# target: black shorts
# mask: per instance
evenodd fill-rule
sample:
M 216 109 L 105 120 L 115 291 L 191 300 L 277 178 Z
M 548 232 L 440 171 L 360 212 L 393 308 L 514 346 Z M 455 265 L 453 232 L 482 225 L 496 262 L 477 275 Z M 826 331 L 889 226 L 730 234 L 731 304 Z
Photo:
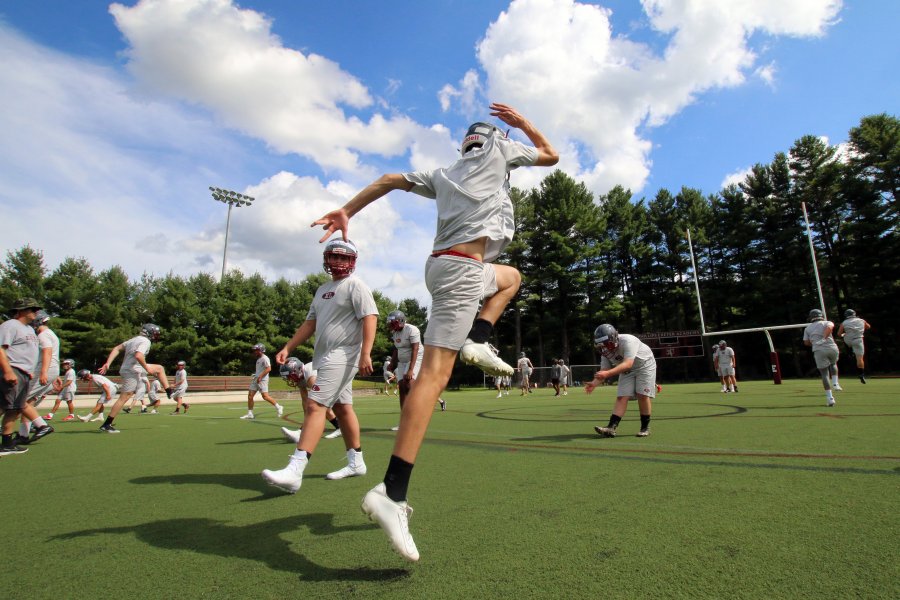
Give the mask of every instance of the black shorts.
M 17 378 L 17 384 L 11 387 L 4 379 L 0 378 L 0 410 L 6 411 L 13 410 L 20 410 L 25 407 L 26 402 L 31 379 L 27 373 L 16 368 L 12 368 Z
M 560 379 L 558 378 L 552 378 L 551 381 L 552 384 L 557 385 L 560 383 Z

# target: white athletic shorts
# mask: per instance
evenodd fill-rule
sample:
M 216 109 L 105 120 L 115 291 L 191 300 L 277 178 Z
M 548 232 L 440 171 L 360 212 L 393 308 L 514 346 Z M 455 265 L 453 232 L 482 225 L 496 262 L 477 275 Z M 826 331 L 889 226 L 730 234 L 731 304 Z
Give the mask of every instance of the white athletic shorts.
M 411 363 L 407 362 L 400 362 L 395 369 L 395 373 L 398 381 L 403 379 L 403 378 L 409 369 Z M 418 377 L 422 362 L 421 360 L 417 360 L 413 370 L 413 379 L 419 378 Z
M 385 383 L 391 383 L 392 379 L 392 372 L 386 372 L 388 373 L 384 373 L 384 379 Z
M 173 400 L 179 397 L 183 397 L 186 393 L 188 387 L 185 383 L 184 385 L 180 385 L 173 390 L 172 397 Z
M 110 387 L 112 396 L 107 396 L 105 391 L 101 391 L 101 394 L 97 401 L 97 405 L 98 404 L 104 405 L 113 400 L 115 396 L 119 393 L 119 388 L 115 384 L 111 384 Z
M 864 357 L 864 344 L 863 339 L 852 340 L 848 340 L 844 338 L 845 343 L 851 351 L 856 357 Z
M 432 297 L 432 306 L 428 324 L 424 337 L 424 344 L 459 351 L 466 339 L 479 309 L 480 302 L 483 298 L 493 296 L 497 291 L 496 274 L 492 265 L 483 263 L 474 259 L 448 255 L 427 258 L 425 269 L 425 278 L 426 286 Z
M 121 379 L 119 387 L 122 393 L 136 393 L 139 387 L 143 387 L 143 383 L 137 373 L 121 373 L 120 371 Z
M 249 390 L 255 392 L 268 393 L 269 389 L 269 378 L 265 377 L 261 382 L 258 382 L 256 376 L 252 376 L 250 381 Z
M 734 376 L 735 372 L 733 365 L 727 365 L 719 368 L 719 373 L 720 377 L 730 376 Z
M 824 369 L 836 364 L 839 354 L 838 350 L 835 348 L 826 348 L 822 349 L 813 349 L 813 355 L 818 369 Z
M 316 382 L 309 391 L 309 398 L 321 405 L 331 409 L 336 403 L 348 405 L 353 405 L 352 381 L 358 371 L 358 366 L 354 364 L 330 363 L 326 361 L 318 367 Z
M 48 383 L 45 385 L 41 385 L 40 382 L 39 375 L 35 375 L 30 382 L 27 400 L 36 400 L 33 404 L 35 407 L 39 406 L 44 396 L 52 392 L 52 383 L 59 376 L 59 371 L 50 370 L 48 373 Z
M 64 387 L 58 394 L 57 399 L 62 402 L 68 402 L 74 400 L 74 393 L 68 387 Z
M 647 366 L 638 371 L 631 371 L 626 373 L 620 374 L 618 378 L 617 397 L 629 397 L 634 398 L 638 395 L 654 398 L 656 391 L 656 364 L 651 366 Z

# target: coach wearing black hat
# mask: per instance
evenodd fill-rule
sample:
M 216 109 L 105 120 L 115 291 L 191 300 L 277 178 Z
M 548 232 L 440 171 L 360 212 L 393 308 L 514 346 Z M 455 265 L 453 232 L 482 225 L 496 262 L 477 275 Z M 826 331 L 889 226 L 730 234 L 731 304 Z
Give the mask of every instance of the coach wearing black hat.
M 17 446 L 13 439 L 13 430 L 26 401 L 30 381 L 37 362 L 39 352 L 37 335 L 31 324 L 41 306 L 35 299 L 26 297 L 16 301 L 10 309 L 15 315 L 0 325 L 0 369 L 2 376 L 0 380 L 0 409 L 3 413 L 2 420 L 2 445 L 0 445 L 0 455 L 18 454 L 26 452 L 27 448 Z

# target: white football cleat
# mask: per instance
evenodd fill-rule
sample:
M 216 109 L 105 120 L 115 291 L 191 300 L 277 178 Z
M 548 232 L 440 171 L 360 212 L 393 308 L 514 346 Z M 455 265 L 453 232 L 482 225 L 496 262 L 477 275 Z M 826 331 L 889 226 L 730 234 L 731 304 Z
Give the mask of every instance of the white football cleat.
M 508 375 L 513 375 L 514 369 L 495 354 L 488 343 L 476 343 L 467 338 L 459 352 L 460 360 L 466 364 L 474 365 L 478 367 L 487 374 L 495 376 Z
M 300 436 L 302 430 L 293 430 L 283 427 L 282 426 L 281 430 L 285 438 L 295 444 L 299 443 Z
M 254 414 L 252 412 L 248 412 L 248 413 L 241 417 L 240 418 L 240 419 L 245 420 L 251 420 L 255 418 Z
M 283 414 L 284 408 L 282 405 L 278 404 L 276 406 L 277 418 L 281 418 Z
M 347 452 L 348 465 L 340 470 L 326 474 L 326 479 L 330 480 L 334 480 L 357 476 L 366 475 L 367 469 L 363 459 L 363 453 L 350 448 Z
M 837 383 L 833 385 L 832 388 L 837 391 L 843 391 L 843 388 Z
M 834 399 L 832 398 L 827 400 L 827 405 L 828 407 L 832 407 L 836 404 Z
M 301 487 L 302 481 L 302 475 L 308 460 L 299 458 L 295 456 L 291 456 L 289 463 L 285 468 L 277 471 L 273 471 L 266 469 L 262 471 L 263 478 L 270 484 L 293 495 Z
M 334 439 L 338 438 L 342 436 L 342 433 L 340 429 L 337 429 L 332 432 L 324 436 L 324 439 Z
M 365 495 L 361 507 L 363 512 L 373 521 L 379 524 L 388 536 L 392 546 L 403 558 L 414 562 L 419 560 L 419 554 L 414 541 L 409 531 L 409 518 L 413 511 L 406 501 L 396 502 L 387 497 L 384 483 L 380 483 Z
M 85 422 L 89 422 L 91 418 L 91 414 L 87 414 L 89 415 L 79 416 L 77 417 L 80 421 Z

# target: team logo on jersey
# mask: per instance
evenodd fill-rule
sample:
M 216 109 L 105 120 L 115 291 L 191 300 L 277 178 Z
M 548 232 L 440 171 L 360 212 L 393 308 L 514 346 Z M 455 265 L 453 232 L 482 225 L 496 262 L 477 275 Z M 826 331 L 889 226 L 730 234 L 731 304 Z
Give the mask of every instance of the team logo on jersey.
M 395 344 L 399 344 L 401 341 L 401 336 L 396 336 L 394 339 Z
M 332 292 L 327 292 L 322 295 L 323 300 L 324 299 L 330 299 L 334 297 L 336 293 Z
M 312 387 L 312 391 L 317 391 L 315 392 L 321 391 L 319 386 L 317 384 Z

